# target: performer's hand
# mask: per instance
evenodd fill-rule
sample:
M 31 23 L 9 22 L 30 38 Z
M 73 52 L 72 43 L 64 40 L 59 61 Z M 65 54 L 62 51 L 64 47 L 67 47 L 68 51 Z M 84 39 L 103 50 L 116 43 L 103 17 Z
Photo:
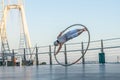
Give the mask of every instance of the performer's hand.
M 63 31 L 60 32 L 61 34 L 65 32 Z
M 87 28 L 83 28 L 83 31 L 87 31 Z

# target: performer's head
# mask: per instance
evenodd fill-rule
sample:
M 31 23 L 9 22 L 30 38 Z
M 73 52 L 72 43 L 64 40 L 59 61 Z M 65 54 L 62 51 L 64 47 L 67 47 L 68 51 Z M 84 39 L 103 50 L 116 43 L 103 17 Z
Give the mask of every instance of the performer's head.
M 57 39 L 55 42 L 54 40 L 54 46 L 58 46 L 59 42 Z

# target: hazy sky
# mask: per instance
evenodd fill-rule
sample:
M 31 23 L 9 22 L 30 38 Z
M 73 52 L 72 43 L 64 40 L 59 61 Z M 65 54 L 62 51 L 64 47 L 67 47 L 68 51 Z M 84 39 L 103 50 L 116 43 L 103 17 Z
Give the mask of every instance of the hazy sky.
M 96 40 L 113 38 L 120 37 L 120 0 L 25 0 L 25 7 L 26 17 L 28 25 L 28 27 L 31 39 L 31 42 L 33 46 L 34 46 L 37 42 L 39 46 L 48 45 L 52 45 L 54 40 L 56 39 L 56 37 L 60 31 L 64 30 L 67 27 L 73 24 L 83 24 L 87 26 L 91 34 L 91 40 Z

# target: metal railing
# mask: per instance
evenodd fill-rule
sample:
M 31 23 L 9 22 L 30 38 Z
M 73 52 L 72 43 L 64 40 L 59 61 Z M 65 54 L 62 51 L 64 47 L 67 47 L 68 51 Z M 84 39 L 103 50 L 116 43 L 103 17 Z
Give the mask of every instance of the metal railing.
M 105 63 L 120 63 L 120 38 L 114 38 L 110 39 L 100 40 L 95 41 L 91 41 L 90 44 L 89 48 L 83 59 L 78 62 L 77 64 L 84 63 L 84 64 L 91 63 L 99 63 L 99 53 L 105 53 Z M 26 54 L 26 50 L 28 49 L 15 49 L 11 50 L 12 57 L 12 61 L 14 62 L 14 58 L 21 58 L 22 62 L 26 62 L 30 60 L 34 61 L 33 62 L 33 64 L 37 65 L 42 64 L 50 64 L 48 65 L 58 64 L 55 59 L 54 56 L 54 47 L 53 45 L 50 45 L 46 46 L 39 46 L 41 47 L 36 46 L 35 48 L 31 48 L 32 54 L 32 58 L 30 54 Z M 87 42 L 83 42 L 83 44 L 84 50 L 82 47 L 82 43 L 73 43 L 65 44 L 61 50 L 57 58 L 58 58 L 58 59 L 61 63 L 68 64 L 72 62 L 78 58 L 82 55 L 82 52 L 80 51 L 84 51 L 85 48 L 87 44 Z M 64 52 L 66 52 L 67 55 L 65 56 Z M 19 51 L 22 52 L 24 53 L 19 53 Z M 20 51 L 21 50 L 23 51 Z

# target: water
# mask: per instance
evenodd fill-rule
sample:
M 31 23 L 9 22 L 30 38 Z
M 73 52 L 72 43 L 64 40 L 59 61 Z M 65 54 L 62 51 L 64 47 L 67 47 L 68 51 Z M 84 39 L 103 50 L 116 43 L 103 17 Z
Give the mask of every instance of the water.
M 24 66 L 20 67 L 16 66 L 17 67 L 2 67 L 1 65 L 0 70 L 0 80 L 119 80 L 120 78 L 120 64 L 108 64 L 104 65 L 100 64 L 86 64 L 84 65 L 80 64 L 78 65 L 73 65 L 68 67 L 64 67 L 59 65 L 54 65 L 52 66 L 48 65 L 32 66 Z

